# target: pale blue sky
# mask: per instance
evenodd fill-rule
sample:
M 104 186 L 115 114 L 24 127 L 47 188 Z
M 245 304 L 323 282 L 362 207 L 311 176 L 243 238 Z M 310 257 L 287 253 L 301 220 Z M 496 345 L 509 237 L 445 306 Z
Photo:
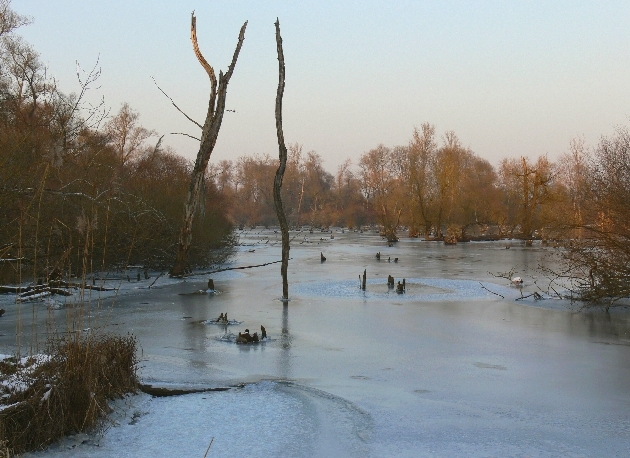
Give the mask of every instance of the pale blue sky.
M 592 145 L 603 135 L 612 134 L 614 126 L 630 122 L 630 2 L 626 1 L 275 1 L 246 0 L 214 1 L 54 0 L 13 0 L 12 7 L 19 13 L 31 15 L 35 23 L 20 30 L 67 92 L 77 90 L 74 61 L 89 69 L 99 56 L 102 73 L 100 93 L 115 113 L 124 101 L 140 112 L 142 124 L 161 133 L 178 132 L 197 134 L 197 128 L 178 113 L 152 83 L 151 76 L 193 117 L 202 123 L 207 105 L 209 81 L 193 54 L 189 38 L 190 12 L 196 10 L 199 47 L 216 70 L 227 70 L 242 22 L 249 20 L 244 45 L 228 90 L 227 107 L 238 112 L 226 114 L 212 161 L 257 153 L 277 154 L 274 113 L 277 75 L 274 23 L 279 16 L 284 43 L 287 77 L 284 104 L 284 129 L 287 142 L 297 142 L 321 155 L 330 173 L 349 156 L 356 164 L 360 155 L 381 143 L 391 146 L 408 143 L 414 127 L 429 121 L 440 134 L 453 129 L 464 145 L 495 164 L 503 157 L 548 154 L 552 160 L 567 150 L 571 139 L 581 135 Z M 180 136 L 166 136 L 166 142 L 190 159 L 197 154 L 197 142 Z

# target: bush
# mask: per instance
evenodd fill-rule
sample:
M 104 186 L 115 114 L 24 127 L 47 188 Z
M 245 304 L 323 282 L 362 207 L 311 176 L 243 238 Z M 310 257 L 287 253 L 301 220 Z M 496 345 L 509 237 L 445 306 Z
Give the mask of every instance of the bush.
M 51 338 L 48 342 L 49 354 L 13 360 L 16 367 L 10 369 L 5 362 L 0 369 L 3 380 L 11 376 L 13 381 L 18 381 L 25 388 L 6 393 L 1 402 L 7 406 L 0 413 L 0 444 L 14 453 L 40 449 L 69 434 L 98 428 L 109 410 L 108 401 L 136 390 L 137 344 L 136 337 L 91 333 Z

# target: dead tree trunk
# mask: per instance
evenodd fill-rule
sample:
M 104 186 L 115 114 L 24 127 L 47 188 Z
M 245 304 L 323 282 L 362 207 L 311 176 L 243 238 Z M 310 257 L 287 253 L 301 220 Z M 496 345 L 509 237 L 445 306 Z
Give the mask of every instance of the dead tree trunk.
M 289 243 L 289 239 L 288 226 L 281 198 L 281 190 L 283 178 L 285 172 L 287 159 L 287 149 L 285 144 L 282 126 L 282 101 L 285 84 L 285 68 L 282 44 L 282 39 L 280 33 L 279 19 L 275 22 L 276 34 L 277 50 L 279 65 L 279 81 L 277 91 L 275 113 L 277 134 L 279 149 L 279 166 L 276 172 L 274 182 L 273 193 L 275 208 L 281 231 L 282 237 L 282 255 L 281 272 L 283 284 L 283 300 L 288 300 L 288 280 L 287 276 L 289 253 L 290 248 Z
M 225 109 L 225 102 L 228 83 L 231 77 L 243 43 L 247 20 L 243 25 L 240 31 L 237 45 L 227 72 L 223 74 L 220 70 L 218 86 L 213 67 L 209 65 L 199 50 L 196 34 L 196 18 L 193 11 L 191 18 L 191 38 L 193 49 L 198 60 L 207 73 L 211 83 L 211 89 L 207 114 L 202 129 L 200 145 L 192 175 L 184 210 L 184 216 L 179 238 L 177 256 L 170 276 L 183 276 L 186 272 L 188 253 L 192 239 L 192 231 L 194 215 L 201 206 L 205 205 L 203 192 L 206 169 L 217 139 Z

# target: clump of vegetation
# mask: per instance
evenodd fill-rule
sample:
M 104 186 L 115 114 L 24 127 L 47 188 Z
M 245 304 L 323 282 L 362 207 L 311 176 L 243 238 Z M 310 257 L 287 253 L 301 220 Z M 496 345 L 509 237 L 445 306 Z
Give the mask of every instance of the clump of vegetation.
M 30 21 L 10 9 L 10 0 L 0 0 L 0 184 L 0 283 L 20 283 L 25 280 L 53 280 L 85 277 L 96 269 L 105 272 L 129 265 L 140 265 L 147 269 L 163 270 L 171 265 L 177 251 L 177 241 L 193 165 L 162 142 L 157 133 L 140 125 L 140 114 L 124 103 L 117 112 L 110 112 L 104 100 L 89 100 L 100 76 L 98 64 L 88 71 L 77 68 L 78 93 L 69 95 L 61 92 L 35 50 L 17 34 L 17 29 Z M 226 215 L 224 199 L 210 178 L 203 176 L 203 190 L 194 209 L 200 214 L 192 228 L 195 242 L 190 245 L 187 269 L 206 266 L 222 259 L 215 251 L 231 244 L 232 223 Z
M 81 334 L 76 333 L 48 339 L 48 354 L 19 358 L 9 358 L 0 362 L 0 443 L 4 451 L 16 453 L 40 449 L 68 434 L 92 430 L 99 427 L 109 411 L 108 401 L 130 392 L 135 392 L 137 385 L 137 340 L 133 335 L 122 336 L 95 333 Z
M 558 226 L 558 231 L 565 241 L 562 248 L 562 269 L 554 273 L 558 278 L 570 281 L 573 297 L 591 303 L 605 303 L 607 308 L 630 296 L 630 202 L 630 129 L 626 126 L 618 126 L 613 136 L 601 138 L 599 144 L 591 150 L 587 149 L 583 142 L 573 142 L 571 154 L 564 156 L 565 181 L 571 185 L 567 194 L 568 210 Z

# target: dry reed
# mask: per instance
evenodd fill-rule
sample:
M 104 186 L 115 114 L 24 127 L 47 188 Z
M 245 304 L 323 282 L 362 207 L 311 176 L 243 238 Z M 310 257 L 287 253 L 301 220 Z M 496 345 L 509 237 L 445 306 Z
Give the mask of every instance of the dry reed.
M 136 371 L 138 362 L 136 353 L 137 343 L 133 335 L 122 336 L 94 333 L 76 334 L 50 338 L 48 344 L 50 359 L 38 365 L 30 374 L 27 389 L 5 395 L 0 402 L 6 406 L 0 413 L 0 444 L 14 453 L 40 449 L 68 434 L 98 429 L 109 410 L 108 401 L 137 389 Z M 12 371 L 19 371 L 25 368 L 11 368 L 9 363 L 2 363 L 0 371 L 4 377 Z

